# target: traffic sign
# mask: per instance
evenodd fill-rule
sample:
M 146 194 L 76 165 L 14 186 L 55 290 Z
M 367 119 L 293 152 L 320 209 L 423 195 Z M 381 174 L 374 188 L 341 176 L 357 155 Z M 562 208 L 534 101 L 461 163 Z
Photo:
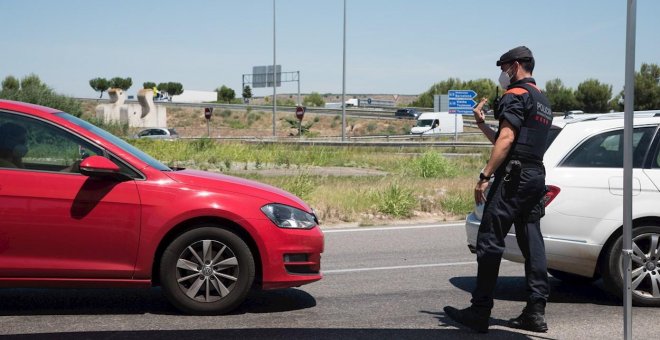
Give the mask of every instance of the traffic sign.
M 475 100 L 471 99 L 451 99 L 448 101 L 450 107 L 473 107 L 477 104 Z
M 296 109 L 296 117 L 300 120 L 302 120 L 304 116 L 305 111 L 305 107 L 301 106 L 297 106 Z
M 450 90 L 449 89 L 448 94 L 449 99 L 470 99 L 474 98 L 478 95 L 475 91 L 471 90 Z
M 473 100 L 477 95 L 476 91 L 470 90 L 448 90 L 448 112 L 452 114 L 468 114 L 472 113 L 472 108 L 477 104 L 475 100 Z
M 447 111 L 451 114 L 470 114 L 474 111 L 473 110 L 472 108 L 460 108 L 456 109 L 450 109 Z
M 206 107 L 204 110 L 204 114 L 206 119 L 209 120 L 211 119 L 212 111 L 213 113 L 213 108 L 211 107 Z

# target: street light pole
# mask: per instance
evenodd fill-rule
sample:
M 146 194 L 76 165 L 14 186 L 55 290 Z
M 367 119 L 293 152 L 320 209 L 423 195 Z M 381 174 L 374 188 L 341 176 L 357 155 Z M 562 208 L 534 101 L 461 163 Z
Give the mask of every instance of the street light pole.
M 632 298 L 631 283 L 632 273 L 631 273 L 633 249 L 632 248 L 632 211 L 633 147 L 634 90 L 635 84 L 634 79 L 636 27 L 636 0 L 628 0 L 627 13 L 626 40 L 626 44 L 624 100 L 624 142 L 623 163 L 624 167 L 623 172 L 623 232 L 622 259 L 623 277 L 624 339 L 632 339 Z
M 345 141 L 346 122 L 345 113 L 346 115 L 345 102 L 345 96 L 346 74 L 346 0 L 344 0 L 343 27 L 343 58 L 342 81 L 342 104 L 341 102 L 342 110 L 342 141 Z
M 277 86 L 276 77 L 276 24 L 275 5 L 277 1 L 273 0 L 273 100 L 272 127 L 272 133 L 274 138 L 276 135 L 276 106 L 277 108 L 276 99 L 276 84 Z

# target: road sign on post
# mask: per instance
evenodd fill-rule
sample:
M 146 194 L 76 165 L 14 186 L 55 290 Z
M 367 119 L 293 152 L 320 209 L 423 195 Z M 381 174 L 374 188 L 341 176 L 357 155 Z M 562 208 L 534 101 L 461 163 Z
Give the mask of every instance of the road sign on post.
M 210 139 L 210 121 L 212 114 L 213 108 L 211 107 L 206 107 L 204 110 L 204 115 L 206 119 L 207 123 L 207 134 Z
M 301 106 L 297 106 L 296 109 L 296 117 L 298 118 L 299 122 L 299 137 L 302 138 L 302 120 L 304 116 L 305 111 L 305 107 Z
M 472 109 L 477 103 L 473 100 L 477 95 L 476 91 L 470 90 L 448 90 L 448 113 L 457 115 L 461 114 L 463 115 L 472 113 Z M 456 127 L 455 132 L 455 141 L 457 141 L 458 137 L 457 133 L 458 129 Z M 456 115 L 455 117 L 456 125 L 458 119 Z
M 301 106 L 297 106 L 296 109 L 296 117 L 300 120 L 302 120 L 304 116 L 305 111 L 305 107 Z
M 472 113 L 472 108 L 477 104 L 475 100 L 473 100 L 477 95 L 476 91 L 470 90 L 448 90 L 448 112 L 451 114 L 468 114 Z
M 212 115 L 213 109 L 212 107 L 206 107 L 204 110 L 205 119 L 210 120 Z

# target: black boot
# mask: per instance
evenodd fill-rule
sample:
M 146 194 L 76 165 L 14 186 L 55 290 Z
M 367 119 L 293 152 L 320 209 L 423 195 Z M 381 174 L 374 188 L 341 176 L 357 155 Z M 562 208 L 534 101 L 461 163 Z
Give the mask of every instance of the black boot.
M 528 303 L 526 307 L 523 310 L 522 314 L 516 318 L 510 319 L 508 323 L 509 327 L 536 332 L 547 332 L 548 328 L 544 317 L 545 311 L 545 301 L 538 301 L 533 303 Z
M 490 313 L 483 312 L 478 310 L 473 307 L 470 307 L 460 310 L 450 306 L 445 306 L 444 311 L 448 317 L 461 324 L 462 325 L 481 333 L 488 333 L 489 321 Z

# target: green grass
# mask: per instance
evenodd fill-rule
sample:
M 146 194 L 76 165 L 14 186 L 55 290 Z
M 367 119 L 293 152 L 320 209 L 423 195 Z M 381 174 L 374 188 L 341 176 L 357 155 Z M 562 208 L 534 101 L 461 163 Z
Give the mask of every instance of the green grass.
M 463 218 L 473 207 L 472 191 L 474 179 L 487 160 L 487 152 L 480 149 L 476 156 L 443 157 L 442 153 L 453 150 L 426 147 L 398 149 L 394 148 L 309 146 L 259 143 L 221 142 L 209 139 L 166 141 L 139 139 L 129 141 L 169 166 L 180 166 L 222 172 L 263 182 L 286 190 L 300 197 L 313 207 L 323 223 L 342 222 L 357 222 L 361 224 L 373 224 L 377 220 L 409 218 L 419 213 L 429 214 L 448 219 Z M 333 176 L 315 174 L 312 167 L 328 167 L 332 166 L 374 169 L 386 172 L 385 176 Z M 244 171 L 250 169 L 267 169 L 289 169 L 283 176 L 264 176 Z M 466 149 L 458 149 L 462 154 Z
M 396 217 L 408 217 L 412 216 L 413 210 L 417 202 L 413 194 L 413 190 L 401 186 L 397 183 L 392 183 L 387 189 L 382 192 L 378 193 L 378 211 L 382 213 Z

